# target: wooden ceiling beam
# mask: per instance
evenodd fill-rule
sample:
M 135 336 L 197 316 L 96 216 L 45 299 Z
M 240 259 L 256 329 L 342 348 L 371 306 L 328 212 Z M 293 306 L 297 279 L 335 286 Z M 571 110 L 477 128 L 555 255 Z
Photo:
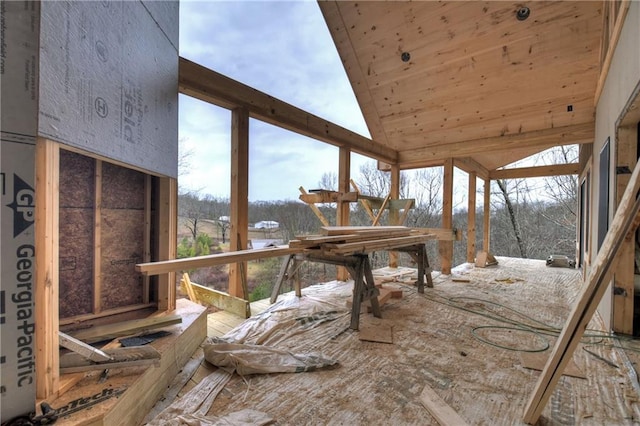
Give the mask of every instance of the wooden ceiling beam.
M 490 171 L 489 175 L 491 180 L 500 179 L 515 179 L 541 177 L 557 176 L 562 175 L 577 175 L 579 172 L 579 163 L 571 163 L 569 164 L 561 164 L 542 166 L 532 167 L 514 168 L 502 169 Z
M 427 146 L 410 150 L 398 152 L 398 163 L 401 169 L 414 168 L 427 163 L 448 158 L 468 157 L 477 154 L 483 154 L 489 152 L 498 152 L 529 147 L 549 148 L 554 146 L 589 143 L 593 142 L 595 129 L 593 122 L 539 130 L 523 133 L 469 140 L 437 146 Z
M 490 174 L 489 170 L 481 164 L 469 157 L 462 158 L 454 158 L 454 166 L 468 173 L 475 173 L 479 177 L 483 179 L 488 179 Z
M 305 111 L 221 74 L 181 57 L 179 61 L 179 92 L 227 109 L 246 108 L 252 117 L 268 123 L 330 144 L 335 146 L 347 148 L 351 151 L 393 164 L 397 162 L 397 152 L 381 144 Z

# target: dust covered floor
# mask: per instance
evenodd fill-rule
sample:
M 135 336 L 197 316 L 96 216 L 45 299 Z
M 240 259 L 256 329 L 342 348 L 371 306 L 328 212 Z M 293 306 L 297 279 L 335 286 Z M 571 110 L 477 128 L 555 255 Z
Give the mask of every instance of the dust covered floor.
M 578 294 L 580 271 L 546 267 L 545 261 L 499 258 L 499 265 L 479 269 L 467 264 L 455 268 L 451 276 L 434 275 L 435 287 L 420 295 L 411 284 L 393 283 L 385 286 L 402 286 L 403 298 L 389 300 L 382 308 L 382 319 L 375 318 L 363 309 L 359 332 L 348 329 L 350 313 L 345 304 L 351 295 L 351 283 L 330 282 L 304 289 L 302 299 L 288 293 L 265 312 L 249 319 L 226 334 L 225 338 L 237 342 L 272 346 L 298 353 L 319 352 L 340 362 L 337 368 L 304 373 L 233 376 L 215 400 L 208 415 L 221 416 L 248 408 L 268 413 L 280 425 L 323 424 L 366 425 L 389 424 L 437 424 L 420 403 L 420 393 L 428 385 L 470 424 L 489 425 L 520 425 L 523 412 L 540 372 L 524 367 L 525 359 L 539 357 L 542 368 Z M 597 317 L 591 321 L 589 335 L 575 352 L 574 358 L 577 377 L 563 376 L 544 412 L 540 424 L 637 424 L 640 419 L 638 383 L 634 368 L 639 359 L 637 342 L 603 337 L 601 320 Z M 393 344 L 359 340 L 364 332 L 381 335 L 390 330 Z M 199 380 L 216 368 L 205 364 L 194 378 Z

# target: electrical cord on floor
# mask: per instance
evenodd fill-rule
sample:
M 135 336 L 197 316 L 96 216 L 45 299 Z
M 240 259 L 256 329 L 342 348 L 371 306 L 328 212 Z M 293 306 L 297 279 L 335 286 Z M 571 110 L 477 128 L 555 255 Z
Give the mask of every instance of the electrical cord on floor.
M 543 336 L 559 337 L 562 328 L 552 326 L 512 308 L 499 303 L 477 297 L 463 296 L 446 297 L 435 294 L 419 293 L 415 292 L 420 296 L 430 301 L 487 318 L 506 325 L 485 325 L 472 328 L 471 333 L 474 338 L 488 345 L 512 351 L 529 352 L 543 352 L 549 348 L 549 343 Z M 493 342 L 486 337 L 480 335 L 479 330 L 511 330 L 535 334 L 544 344 L 532 349 L 510 347 Z M 618 348 L 640 353 L 640 349 L 624 346 L 622 342 L 635 341 L 632 337 L 621 336 L 594 329 L 587 329 L 581 340 L 583 344 Z M 511 318 L 488 308 L 488 306 L 501 309 L 525 320 L 523 321 Z M 608 340 L 616 340 L 620 346 L 604 343 Z M 483 305 L 484 310 L 474 309 L 469 306 L 478 305 Z M 415 291 L 415 289 L 406 284 L 402 285 Z

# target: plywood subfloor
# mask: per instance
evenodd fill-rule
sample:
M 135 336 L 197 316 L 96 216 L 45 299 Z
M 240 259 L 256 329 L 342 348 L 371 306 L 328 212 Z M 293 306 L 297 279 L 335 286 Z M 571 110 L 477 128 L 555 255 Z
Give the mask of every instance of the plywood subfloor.
M 554 346 L 556 332 L 533 333 L 521 324 L 555 330 L 563 326 L 578 292 L 580 273 L 575 270 L 545 267 L 545 261 L 499 258 L 499 265 L 487 268 L 476 268 L 467 264 L 454 269 L 455 276 L 468 278 L 470 282 L 453 282 L 450 276 L 434 276 L 435 287 L 421 295 L 410 285 L 403 285 L 404 298 L 391 300 L 384 305 L 382 320 L 362 313 L 360 324 L 369 328 L 391 329 L 393 344 L 361 341 L 357 332 L 348 329 L 349 319 L 345 301 L 351 296 L 351 284 L 334 282 L 304 288 L 301 300 L 289 293 L 265 312 L 246 321 L 224 336 L 239 342 L 270 345 L 300 353 L 316 351 L 339 360 L 340 366 L 336 369 L 306 373 L 260 375 L 245 377 L 234 376 L 214 402 L 208 414 L 219 416 L 247 408 L 263 411 L 275 418 L 279 425 L 326 424 L 368 425 L 373 424 L 436 424 L 420 403 L 419 397 L 424 387 L 428 385 L 470 424 L 489 425 L 518 425 L 526 403 L 540 373 L 523 366 L 522 354 Z M 639 421 L 638 384 L 633 367 L 640 358 L 635 350 L 640 344 L 597 337 L 582 344 L 574 356 L 575 365 L 588 379 L 563 376 L 543 415 L 542 424 L 633 424 Z M 219 321 L 217 313 L 209 316 L 209 333 L 218 335 L 232 325 L 229 319 Z M 183 393 L 216 368 L 204 362 Z M 603 327 L 597 316 L 589 327 L 596 329 Z M 622 344 L 633 349 L 623 350 L 612 345 Z M 548 357 L 551 348 L 540 352 Z M 583 346 L 600 357 L 587 353 Z

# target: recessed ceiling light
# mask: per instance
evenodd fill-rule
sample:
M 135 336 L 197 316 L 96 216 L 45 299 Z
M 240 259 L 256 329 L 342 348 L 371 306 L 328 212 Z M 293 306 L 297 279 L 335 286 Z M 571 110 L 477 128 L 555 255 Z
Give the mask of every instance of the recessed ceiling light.
M 401 56 L 401 60 L 404 62 L 408 62 L 410 60 L 411 56 L 409 52 L 402 52 Z
M 530 9 L 527 7 L 521 7 L 517 10 L 516 15 L 516 16 L 519 21 L 523 21 L 527 19 L 529 17 L 530 13 Z

